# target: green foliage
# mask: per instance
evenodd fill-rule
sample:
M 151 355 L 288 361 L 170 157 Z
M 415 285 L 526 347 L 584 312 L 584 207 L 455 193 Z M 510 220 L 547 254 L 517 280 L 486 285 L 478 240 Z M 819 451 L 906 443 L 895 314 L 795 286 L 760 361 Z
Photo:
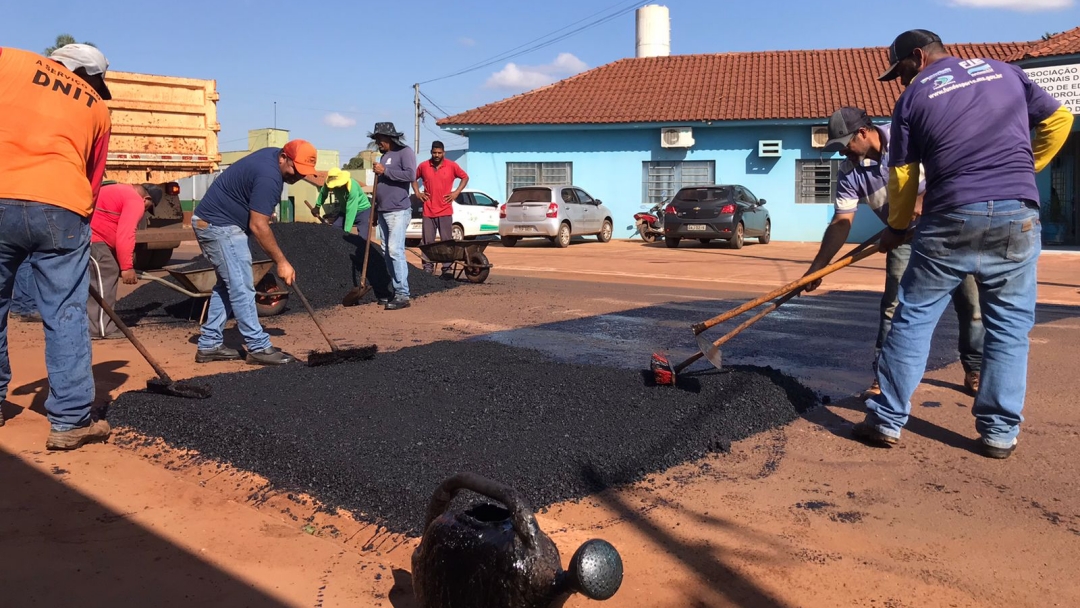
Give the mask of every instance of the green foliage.
M 76 39 L 72 35 L 64 33 L 66 34 L 61 34 L 56 37 L 54 45 L 46 48 L 43 54 L 47 56 L 56 50 L 66 45 L 76 43 Z M 82 42 L 90 46 L 96 46 L 91 42 Z

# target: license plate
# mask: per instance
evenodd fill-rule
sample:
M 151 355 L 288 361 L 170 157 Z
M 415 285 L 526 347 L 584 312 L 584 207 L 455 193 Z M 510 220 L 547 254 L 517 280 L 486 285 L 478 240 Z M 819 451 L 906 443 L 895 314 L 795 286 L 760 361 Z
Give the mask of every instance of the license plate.
M 708 229 L 708 225 L 689 224 L 691 225 L 686 225 L 686 229 L 689 231 L 704 231 Z
M 533 226 L 517 226 L 514 231 L 517 232 L 528 232 L 526 233 L 536 232 L 536 228 Z

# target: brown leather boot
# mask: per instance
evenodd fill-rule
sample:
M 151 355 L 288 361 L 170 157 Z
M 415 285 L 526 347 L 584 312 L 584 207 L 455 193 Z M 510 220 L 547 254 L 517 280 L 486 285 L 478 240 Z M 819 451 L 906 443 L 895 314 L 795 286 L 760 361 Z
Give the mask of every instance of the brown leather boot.
M 103 442 L 107 440 L 111 433 L 111 426 L 105 420 L 98 420 L 87 425 L 66 431 L 51 431 L 47 439 L 46 448 L 50 450 L 74 450 L 88 443 Z

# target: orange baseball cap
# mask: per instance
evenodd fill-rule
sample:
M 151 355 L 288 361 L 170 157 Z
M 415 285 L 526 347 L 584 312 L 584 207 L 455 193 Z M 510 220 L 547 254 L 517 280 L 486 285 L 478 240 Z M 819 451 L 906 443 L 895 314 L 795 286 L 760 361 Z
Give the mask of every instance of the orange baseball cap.
M 282 151 L 289 159 L 293 161 L 297 171 L 304 176 L 314 175 L 316 172 L 317 152 L 314 146 L 305 140 L 298 139 L 290 141 L 283 147 Z

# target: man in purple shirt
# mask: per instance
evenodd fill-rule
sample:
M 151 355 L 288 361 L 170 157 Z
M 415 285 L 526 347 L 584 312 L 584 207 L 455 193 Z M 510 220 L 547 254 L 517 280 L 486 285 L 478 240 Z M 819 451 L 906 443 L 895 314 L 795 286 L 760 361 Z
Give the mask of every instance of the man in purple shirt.
M 981 381 L 973 409 L 982 453 L 989 458 L 1008 458 L 1016 448 L 1026 391 L 1028 335 L 1033 326 L 1036 301 L 1036 264 L 1041 248 L 1036 172 L 1045 168 L 1067 139 L 1073 116 L 1017 67 L 990 59 L 960 59 L 949 55 L 936 33 L 913 29 L 898 36 L 890 48 L 891 67 L 879 80 L 899 79 L 907 87 L 895 106 L 891 129 L 888 227 L 880 245 L 885 252 L 900 246 L 906 237 L 924 167 L 926 185 L 921 217 L 915 230 L 910 263 L 900 283 L 900 305 L 882 349 L 878 372 L 881 394 L 867 400 L 867 419 L 854 426 L 854 437 L 873 445 L 896 445 L 910 412 L 910 400 L 924 373 L 933 331 L 952 293 L 968 273 L 978 282 L 985 332 Z
M 382 245 L 394 292 L 393 300 L 385 302 L 385 310 L 396 310 L 410 307 L 408 279 L 409 264 L 405 258 L 405 233 L 411 218 L 411 208 L 410 189 L 415 178 L 417 167 L 414 151 L 404 144 L 401 138 L 404 134 L 396 131 L 392 122 L 378 122 L 369 137 L 375 140 L 382 155 L 379 162 L 375 163 L 376 185 L 374 195 Z

